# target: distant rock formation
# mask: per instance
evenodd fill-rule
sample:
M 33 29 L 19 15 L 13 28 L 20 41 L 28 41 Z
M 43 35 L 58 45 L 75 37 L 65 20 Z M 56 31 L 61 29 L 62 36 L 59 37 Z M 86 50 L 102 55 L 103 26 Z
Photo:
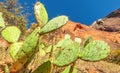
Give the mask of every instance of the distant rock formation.
M 120 9 L 118 9 L 114 11 L 108 15 L 104 18 L 101 19 L 94 22 L 90 27 L 100 30 L 104 31 L 113 32 L 120 31 Z
M 109 18 L 120 17 L 120 8 L 112 12 L 108 15 L 105 17 Z

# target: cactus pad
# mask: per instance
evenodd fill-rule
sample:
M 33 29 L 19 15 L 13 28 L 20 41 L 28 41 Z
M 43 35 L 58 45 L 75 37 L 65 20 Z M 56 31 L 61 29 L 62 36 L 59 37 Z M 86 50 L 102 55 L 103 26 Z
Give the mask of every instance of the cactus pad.
M 57 47 L 65 48 L 66 47 L 70 44 L 74 42 L 70 39 L 65 39 L 60 41 L 59 41 L 57 45 Z
M 19 51 L 16 56 L 17 58 L 21 58 L 25 56 L 26 55 L 28 55 L 29 58 L 30 54 L 34 53 L 35 49 L 36 50 L 35 48 L 37 44 L 38 40 L 38 33 L 40 29 L 39 27 L 35 29 L 24 41 Z
M 16 61 L 18 59 L 14 56 L 16 56 L 21 47 L 23 43 L 24 42 L 16 42 L 18 43 L 14 43 L 10 45 L 10 54 L 14 61 Z
M 106 42 L 102 41 L 95 40 L 97 41 L 93 41 L 91 42 L 83 48 L 80 52 L 81 58 L 85 60 L 94 61 L 100 60 L 106 58 L 110 52 L 110 48 Z
M 17 42 L 20 36 L 21 32 L 17 27 L 13 26 L 8 26 L 10 27 L 6 27 L 1 33 L 3 37 L 3 38 L 9 42 Z
M 65 46 L 66 45 L 60 47 L 64 47 L 65 48 L 61 48 L 61 49 L 57 55 L 55 59 L 55 62 L 54 63 L 58 66 L 64 66 L 69 64 L 73 62 L 77 59 L 79 51 L 80 51 L 80 47 L 79 43 L 75 42 L 71 43 L 70 44 Z M 65 44 L 65 43 L 64 42 L 64 44 Z
M 59 17 L 54 18 L 51 20 L 41 29 L 40 34 L 48 33 L 49 32 L 57 29 L 66 24 L 68 20 L 68 17 L 63 15 L 61 16 L 57 16 Z
M 37 2 L 34 7 L 35 14 L 37 22 L 41 25 L 39 26 L 44 26 L 48 21 L 48 15 L 46 10 L 43 4 L 39 2 Z
M 92 37 L 90 36 L 86 38 L 83 45 L 83 48 L 88 45 L 91 41 L 93 41 Z
M 45 62 L 36 69 L 33 73 L 52 73 L 52 70 L 53 66 L 50 61 L 46 61 L 48 62 Z

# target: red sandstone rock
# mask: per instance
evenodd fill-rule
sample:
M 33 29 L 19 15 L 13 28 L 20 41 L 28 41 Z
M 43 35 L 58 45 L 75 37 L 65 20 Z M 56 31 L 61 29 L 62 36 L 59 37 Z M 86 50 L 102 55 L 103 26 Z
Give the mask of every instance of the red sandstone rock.
M 105 41 L 110 45 L 112 49 L 116 49 L 120 48 L 120 32 L 110 32 L 97 30 L 88 26 L 78 23 L 77 23 L 70 21 L 69 21 L 67 24 L 60 29 L 65 32 L 62 34 L 70 34 L 73 40 L 75 37 L 79 37 L 83 39 L 83 40 L 89 36 L 92 36 L 94 40 L 101 40 Z

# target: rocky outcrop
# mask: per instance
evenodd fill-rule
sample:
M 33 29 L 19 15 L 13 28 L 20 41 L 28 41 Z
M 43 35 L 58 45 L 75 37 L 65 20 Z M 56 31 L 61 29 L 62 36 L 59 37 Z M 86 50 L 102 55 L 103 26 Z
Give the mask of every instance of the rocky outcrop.
M 119 31 L 120 33 L 120 9 L 118 9 L 114 11 L 108 15 L 104 18 L 98 20 L 93 23 L 90 27 L 100 30 L 104 31 L 113 32 L 118 32 Z
M 105 17 L 109 18 L 120 17 L 120 8 L 114 11 Z
M 67 24 L 58 30 L 57 30 L 55 35 L 53 36 L 56 37 L 59 39 L 60 37 L 60 39 L 64 37 L 65 34 L 70 34 L 71 38 L 74 40 L 75 37 L 78 37 L 82 39 L 83 40 L 89 36 L 92 36 L 94 40 L 101 40 L 105 41 L 110 45 L 111 49 L 116 49 L 120 48 L 120 32 L 110 32 L 97 30 L 88 26 L 87 26 L 83 24 L 78 23 L 70 21 L 67 23 Z

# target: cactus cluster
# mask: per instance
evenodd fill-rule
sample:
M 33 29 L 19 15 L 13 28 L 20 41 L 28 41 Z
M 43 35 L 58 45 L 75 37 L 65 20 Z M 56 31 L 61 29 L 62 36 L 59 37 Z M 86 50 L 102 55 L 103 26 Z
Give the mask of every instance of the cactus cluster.
M 103 59 L 108 56 L 109 52 L 110 52 L 110 48 L 107 43 L 106 43 L 103 41 L 96 41 L 92 40 L 92 37 L 87 38 L 85 41 L 83 46 L 81 47 L 80 48 L 81 39 L 76 37 L 74 42 L 70 37 L 71 36 L 67 34 L 63 40 L 61 40 L 57 43 L 50 45 L 52 44 L 47 43 L 48 45 L 49 46 L 43 45 L 44 43 L 41 38 L 43 37 L 41 36 L 56 30 L 63 26 L 67 23 L 69 19 L 67 16 L 63 15 L 59 16 L 54 18 L 49 21 L 48 20 L 48 15 L 46 10 L 43 4 L 39 2 L 38 1 L 35 5 L 34 9 L 35 11 L 35 15 L 37 22 L 39 26 L 36 27 L 31 34 L 29 34 L 21 43 L 19 40 L 21 32 L 17 27 L 13 26 L 5 26 L 5 25 L 4 21 L 2 17 L 2 13 L 0 13 L 0 27 L 4 28 L 1 32 L 2 37 L 6 40 L 11 44 L 9 48 L 10 50 L 10 54 L 13 59 L 15 62 L 11 67 L 11 73 L 14 72 L 12 73 L 16 72 L 16 73 L 21 70 L 24 65 L 29 65 L 25 63 L 30 63 L 37 51 L 38 52 L 39 50 L 40 54 L 40 57 L 45 57 L 47 52 L 48 55 L 55 54 L 55 57 L 51 56 L 49 56 L 51 57 L 46 59 L 50 61 L 45 62 L 38 67 L 33 73 L 52 73 L 52 70 L 54 66 L 69 66 L 61 73 L 69 73 L 71 68 L 70 67 L 69 65 L 79 58 L 84 59 L 82 60 L 96 61 L 102 59 Z M 72 73 L 77 73 L 77 71 L 75 68 Z M 7 66 L 6 68 L 8 69 Z M 56 51 L 57 49 L 57 53 Z M 44 49 L 45 48 L 47 49 Z

